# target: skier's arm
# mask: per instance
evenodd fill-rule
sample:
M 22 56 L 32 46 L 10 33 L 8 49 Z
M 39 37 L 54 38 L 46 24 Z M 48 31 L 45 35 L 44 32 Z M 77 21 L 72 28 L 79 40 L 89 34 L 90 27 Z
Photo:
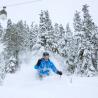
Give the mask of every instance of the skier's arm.
M 57 73 L 58 70 L 57 69 L 53 63 L 51 61 L 51 65 L 50 68 L 51 68 L 53 72 Z
M 62 75 L 62 72 L 58 70 L 52 62 L 51 63 L 51 67 L 52 71 L 59 75 Z

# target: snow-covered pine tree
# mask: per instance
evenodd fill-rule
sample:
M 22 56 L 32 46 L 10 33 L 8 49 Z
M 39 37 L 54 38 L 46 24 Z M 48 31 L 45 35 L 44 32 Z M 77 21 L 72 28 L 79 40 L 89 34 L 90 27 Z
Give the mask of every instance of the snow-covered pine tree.
M 11 20 L 8 20 L 6 32 L 3 39 L 6 46 L 5 50 L 5 54 L 6 66 L 6 70 L 7 72 L 11 72 L 12 73 L 16 71 L 19 66 L 19 52 L 25 50 L 26 49 L 26 45 L 28 40 L 27 41 L 28 35 L 28 33 L 24 27 L 24 25 L 22 21 L 20 21 L 16 24 L 12 24 Z
M 30 49 L 30 29 L 26 22 L 27 21 L 23 22 L 23 28 L 24 26 L 23 30 L 23 34 L 21 35 L 24 39 L 24 49 L 21 51 L 25 50 L 23 51 L 29 51 Z
M 47 35 L 45 23 L 45 18 L 44 11 L 41 11 L 40 16 L 39 31 L 39 39 L 38 44 L 40 44 L 40 45 L 45 47 L 46 45 L 46 35 Z
M 4 45 L 3 41 L 4 29 L 1 24 L 0 22 L 0 48 L 1 46 L 0 51 L 0 81 L 2 81 L 4 79 L 5 75 L 5 66 L 4 53 L 3 54 L 4 50 Z
M 81 57 L 79 57 L 78 62 L 79 60 L 78 65 L 79 67 L 80 65 L 80 71 L 78 71 L 82 74 L 88 75 L 88 74 L 96 72 L 95 71 L 95 70 L 94 66 L 92 62 L 92 52 L 94 48 L 93 47 L 94 45 L 92 43 L 92 37 L 94 33 L 96 27 L 89 13 L 88 6 L 87 4 L 83 5 L 82 12 L 83 10 L 83 21 L 82 25 L 83 23 L 82 34 L 84 36 L 81 36 L 81 40 L 82 38 L 80 45 L 79 44 L 80 48 L 79 47 L 80 51 L 79 56 L 81 53 L 82 52 L 83 52 Z
M 63 24 L 59 25 L 59 30 L 58 43 L 58 50 L 60 55 L 65 57 L 67 55 L 66 52 L 66 44 L 67 44 L 65 31 L 64 27 L 61 25 Z
M 75 32 L 79 32 L 82 31 L 82 22 L 80 14 L 80 12 L 76 11 L 74 17 L 74 24 L 73 22 L 74 30 Z
M 41 11 L 40 18 L 39 31 L 39 42 L 37 43 L 40 43 L 43 47 L 44 45 L 45 49 L 49 49 L 49 51 L 52 47 L 53 37 L 53 32 L 54 32 L 53 28 L 49 15 L 48 11 Z
M 5 69 L 5 64 L 4 55 L 4 51 L 3 51 L 1 52 L 0 53 L 0 83 L 1 83 L 3 79 L 4 79 L 6 74 Z M 1 43 L 0 42 L 0 44 L 1 44 Z M 2 46 L 2 48 L 3 48 L 3 47 Z
M 2 39 L 3 35 L 4 31 L 3 33 L 3 28 L 0 22 L 0 39 Z
M 81 72 L 81 67 L 83 62 L 82 61 L 83 55 L 80 55 L 82 51 L 83 54 L 83 49 L 84 51 L 83 46 L 81 49 L 83 39 L 84 37 L 84 33 L 82 32 L 83 26 L 82 28 L 83 24 L 82 19 L 81 20 L 80 12 L 78 11 L 76 11 L 74 15 L 73 23 L 74 31 L 74 40 L 72 41 L 75 41 L 74 47 L 75 45 L 76 49 L 72 51 L 76 51 L 73 53 L 77 53 L 75 55 L 75 63 L 76 61 L 75 67 L 76 65 L 75 72 L 76 74 L 80 74 Z
M 11 29 L 13 24 L 12 23 L 11 19 L 8 19 L 7 23 L 7 27 L 6 32 L 3 37 L 3 42 L 4 42 L 6 46 L 5 51 L 5 59 L 8 60 L 6 59 L 10 58 L 11 54 L 12 54 L 10 48 L 9 49 L 10 43 L 7 41 L 11 41 L 10 31 L 11 32 L 12 32 Z M 6 54 L 7 53 L 9 54 Z
M 46 49 L 51 50 L 52 50 L 53 39 L 53 35 L 54 31 L 51 20 L 50 19 L 49 12 L 48 11 L 44 11 L 45 15 L 45 19 L 46 33 L 47 33 L 46 38 L 47 40 L 46 41 L 47 45 L 46 43 Z
M 65 30 L 62 24 L 59 25 L 58 23 L 55 23 L 54 28 L 53 41 L 53 43 L 52 48 L 53 52 L 60 54 L 61 56 L 65 56 L 66 54 L 65 48 L 66 46 L 66 37 Z
M 66 61 L 67 71 L 70 73 L 74 73 L 76 65 L 76 58 L 77 54 L 76 53 L 77 50 L 76 49 L 77 47 L 76 42 L 73 35 L 73 32 L 72 32 L 70 27 L 68 23 L 66 26 L 66 46 L 65 47 L 67 59 Z
M 65 30 L 66 34 L 66 37 L 68 40 L 72 38 L 73 34 L 70 28 L 70 27 L 68 22 L 66 26 L 66 32 Z
M 6 32 L 4 36 L 4 39 L 3 39 L 6 46 L 5 51 L 5 55 L 6 65 L 5 69 L 6 67 L 5 71 L 6 69 L 6 72 L 12 72 L 12 70 L 14 73 L 15 69 L 14 72 L 12 69 L 12 65 L 11 67 L 9 63 L 10 63 L 10 58 L 14 55 L 15 55 L 16 50 L 17 51 L 16 39 L 17 35 L 15 32 L 16 32 L 15 28 L 12 23 L 10 19 L 9 19 L 7 23 L 7 27 Z M 16 63 L 15 65 L 16 61 L 14 64 L 14 67 L 16 67 Z
M 59 24 L 57 23 L 55 23 L 54 28 L 53 40 L 52 45 L 52 51 L 56 53 L 59 53 L 58 49 L 59 45 L 58 44 L 60 34 L 59 30 L 60 32 L 59 28 Z
M 71 29 L 69 25 L 69 23 L 67 23 L 65 31 L 66 33 L 66 37 L 65 37 L 67 44 L 66 45 L 67 57 L 69 56 L 69 58 L 71 54 L 70 49 L 73 36 Z
M 92 61 L 94 68 L 95 66 L 96 71 L 98 71 L 98 28 L 96 28 L 95 32 L 92 38 L 93 49 L 92 54 Z
M 33 46 L 37 44 L 38 40 L 38 34 L 39 30 L 37 29 L 39 29 L 37 23 L 36 26 L 33 22 L 31 25 L 30 32 L 30 50 L 32 50 Z
M 83 15 L 83 30 L 85 33 L 85 37 L 89 39 L 91 38 L 92 34 L 95 29 L 96 28 L 92 18 L 91 19 L 91 15 L 89 13 L 88 7 L 90 7 L 86 4 L 82 6 L 84 7 L 82 9 Z
M 59 30 L 60 36 L 58 37 L 63 38 L 65 37 L 65 30 L 62 24 L 59 25 Z

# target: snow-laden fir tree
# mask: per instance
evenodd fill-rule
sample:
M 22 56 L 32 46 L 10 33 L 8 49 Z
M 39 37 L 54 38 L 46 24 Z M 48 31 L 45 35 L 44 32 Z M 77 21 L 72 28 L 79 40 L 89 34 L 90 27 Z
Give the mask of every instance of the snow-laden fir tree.
M 98 28 L 96 28 L 95 32 L 92 38 L 93 49 L 92 54 L 92 61 L 94 68 L 95 66 L 96 71 L 98 71 Z
M 82 31 L 82 22 L 80 14 L 80 12 L 76 11 L 74 17 L 74 24 L 73 22 L 74 30 L 75 32 L 79 32 Z
M 40 44 L 46 48 L 47 49 L 52 49 L 49 47 L 52 47 L 53 31 L 53 29 L 51 21 L 49 15 L 48 11 L 41 11 L 40 18 L 39 31 L 39 44 Z
M 6 65 L 5 69 L 6 67 L 5 71 L 6 69 L 6 72 L 12 72 L 13 71 L 12 68 L 9 63 L 10 63 L 10 58 L 14 55 L 15 56 L 19 54 L 16 54 L 17 48 L 17 40 L 16 42 L 17 38 L 17 33 L 15 29 L 16 29 L 12 23 L 11 20 L 8 20 L 6 32 L 4 36 L 4 39 L 3 39 L 6 46 L 5 51 L 5 55 Z M 14 67 L 16 67 L 16 61 L 14 64 Z M 15 71 L 15 70 L 14 69 L 14 71 Z
M 62 24 L 59 25 L 59 31 L 60 29 L 59 33 L 60 31 L 60 36 L 61 38 L 65 36 L 65 30 Z
M 93 22 L 93 20 L 90 14 L 89 14 L 89 11 L 88 8 L 89 6 L 87 4 L 83 5 L 82 11 L 83 11 L 83 32 L 84 32 L 84 41 L 83 41 L 84 47 L 85 47 L 84 53 L 86 50 L 89 50 L 87 52 L 90 53 L 89 58 L 87 57 L 87 58 L 85 58 L 86 60 L 87 61 L 87 59 L 89 59 L 89 61 L 92 61 L 93 58 L 92 58 L 92 51 L 94 51 L 96 49 L 94 48 L 94 44 L 92 44 L 92 37 L 95 34 L 96 26 L 95 26 L 95 23 Z M 87 71 L 89 69 L 90 71 L 93 71 L 89 69 L 89 65 L 91 65 L 91 64 L 88 63 L 87 62 L 84 62 L 87 63 L 88 65 L 87 65 Z M 91 62 L 92 63 L 92 67 L 94 67 L 93 62 Z M 93 68 L 93 69 L 95 69 Z M 91 52 L 91 53 L 90 52 Z M 90 58 L 91 58 L 91 59 Z M 84 65 L 83 65 L 84 66 Z
M 3 28 L 0 22 L 0 38 L 1 40 L 3 35 L 4 31 L 3 33 Z
M 67 71 L 71 73 L 74 73 L 75 69 L 76 64 L 75 66 L 76 61 L 75 63 L 76 55 L 76 50 L 75 52 L 76 44 L 73 36 L 73 32 L 72 32 L 70 27 L 68 23 L 66 26 L 65 33 L 66 31 L 66 38 L 65 36 L 66 40 L 66 46 L 65 47 L 67 60 L 66 61 Z
M 24 51 L 29 51 L 30 49 L 30 29 L 27 23 L 25 22 L 27 21 L 23 22 L 23 27 L 24 27 L 22 36 L 24 39 Z
M 85 37 L 89 39 L 91 38 L 93 31 L 94 29 L 95 31 L 95 25 L 92 18 L 91 19 L 91 15 L 89 13 L 88 7 L 90 7 L 86 4 L 82 6 L 84 7 L 82 9 L 83 15 L 83 30 L 85 33 Z
M 52 45 L 52 51 L 56 53 L 59 53 L 58 48 L 59 48 L 59 44 L 58 43 L 60 34 L 59 25 L 58 23 L 55 23 L 54 28 L 53 40 Z
M 52 47 L 52 51 L 61 55 L 64 56 L 66 55 L 65 46 L 66 48 L 66 36 L 64 26 L 63 28 L 62 24 L 58 25 L 60 24 L 55 23 L 54 28 L 53 38 Z
M 0 83 L 1 83 L 3 79 L 4 79 L 6 74 L 5 69 L 5 64 L 4 55 L 4 51 L 3 51 L 1 52 L 0 53 Z M 0 42 L 0 44 L 1 44 L 1 43 Z M 2 46 L 2 48 L 3 48 L 3 47 Z
M 66 33 L 64 27 L 61 25 L 59 25 L 59 30 L 58 43 L 58 50 L 60 55 L 65 57 L 67 55 L 66 52 L 66 43 L 67 45 L 66 37 Z
M 7 22 L 7 27 L 6 32 L 3 37 L 3 42 L 4 42 L 6 46 L 5 51 L 5 59 L 11 58 L 10 57 L 11 52 L 10 48 L 7 47 L 10 47 L 10 43 L 7 41 L 11 41 L 10 31 L 11 33 L 12 31 L 11 32 L 12 26 L 12 22 L 10 18 Z M 8 53 L 8 54 L 7 55 L 7 53 Z
M 43 12 L 45 13 L 45 19 L 46 31 L 47 35 L 46 36 L 47 40 L 46 41 L 47 45 L 46 43 L 46 48 L 49 50 L 51 50 L 53 41 L 53 35 L 54 31 L 51 20 L 50 19 L 49 12 L 47 11 Z
M 37 24 L 32 23 L 31 25 L 30 32 L 30 50 L 32 50 L 33 46 L 37 44 L 38 40 L 38 36 L 39 30 L 37 29 L 39 29 Z
M 28 31 L 27 27 L 26 29 L 22 21 L 20 21 L 16 24 L 12 24 L 11 20 L 8 20 L 6 32 L 3 39 L 6 46 L 5 51 L 6 68 L 6 71 L 9 72 L 15 72 L 18 67 L 19 67 L 19 52 L 20 52 L 27 49 L 28 41 L 28 37 L 29 39 L 28 34 L 29 36 Z M 13 70 L 14 68 L 15 70 Z
M 21 43 L 23 43 L 18 45 L 18 47 L 21 48 L 19 49 L 23 51 L 24 49 L 24 51 L 29 49 L 27 48 L 30 48 L 29 43 L 30 45 L 29 36 L 30 34 L 28 24 L 27 26 L 26 21 L 25 24 L 22 20 L 20 21 L 16 24 L 16 30 L 19 37 L 23 39 L 19 40 L 21 39 L 18 40 L 18 38 L 16 42 Z M 22 42 L 19 41 L 23 40 L 22 41 Z
M 79 41 L 80 41 L 78 48 L 78 52 L 79 50 L 78 55 L 77 62 L 78 60 L 77 65 L 77 71 L 79 75 L 79 73 L 87 75 L 89 74 L 89 75 L 95 72 L 95 70 L 94 65 L 92 61 L 93 61 L 92 54 L 94 50 L 94 44 L 92 44 L 92 37 L 94 34 L 96 27 L 89 13 L 88 6 L 89 5 L 83 5 L 82 12 L 83 10 L 83 18 L 82 23 L 83 21 L 82 25 L 83 23 L 83 27 L 81 32 L 78 31 L 78 34 L 75 36 L 80 37 Z
M 46 45 L 46 36 L 47 34 L 45 24 L 45 16 L 43 11 L 41 11 L 40 16 L 39 31 L 39 42 L 38 43 L 43 46 L 45 47 Z
M 72 38 L 73 34 L 69 25 L 69 23 L 67 23 L 66 28 L 66 32 L 65 30 L 66 34 L 66 38 L 69 40 Z

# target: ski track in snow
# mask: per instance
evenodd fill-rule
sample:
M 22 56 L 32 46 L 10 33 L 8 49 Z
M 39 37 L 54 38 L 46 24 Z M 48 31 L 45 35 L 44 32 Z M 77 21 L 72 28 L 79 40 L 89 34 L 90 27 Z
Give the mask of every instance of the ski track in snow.
M 35 53 L 25 55 L 30 58 L 26 59 L 26 57 L 24 57 L 21 68 L 17 73 L 13 74 L 8 74 L 6 77 L 6 78 L 3 83 L 0 87 L 0 98 L 98 98 L 98 93 L 97 95 L 98 89 L 98 77 L 92 77 L 88 78 L 84 77 L 73 77 L 72 83 L 70 83 L 70 81 L 71 77 L 66 76 L 62 76 L 61 79 L 58 75 L 54 74 L 52 76 L 46 77 L 46 78 L 42 80 L 38 80 L 36 77 L 36 72 L 33 68 L 37 61 L 42 55 L 42 51 L 35 51 Z M 52 53 L 50 53 L 51 57 L 50 56 L 51 60 L 57 65 L 58 69 L 59 67 L 62 62 L 62 59 L 61 62 L 59 57 L 55 55 L 55 58 Z M 33 57 L 31 56 L 34 55 Z

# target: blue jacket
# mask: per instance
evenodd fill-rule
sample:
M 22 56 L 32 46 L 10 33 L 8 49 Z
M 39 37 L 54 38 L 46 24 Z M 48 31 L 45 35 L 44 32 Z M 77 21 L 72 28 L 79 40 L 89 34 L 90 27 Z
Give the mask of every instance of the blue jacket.
M 33 68 L 37 69 L 40 75 L 49 75 L 50 71 L 51 70 L 56 73 L 57 73 L 58 70 L 57 69 L 53 63 L 49 60 L 46 61 L 44 58 L 42 58 L 39 65 L 38 64 L 34 66 L 36 67 Z

